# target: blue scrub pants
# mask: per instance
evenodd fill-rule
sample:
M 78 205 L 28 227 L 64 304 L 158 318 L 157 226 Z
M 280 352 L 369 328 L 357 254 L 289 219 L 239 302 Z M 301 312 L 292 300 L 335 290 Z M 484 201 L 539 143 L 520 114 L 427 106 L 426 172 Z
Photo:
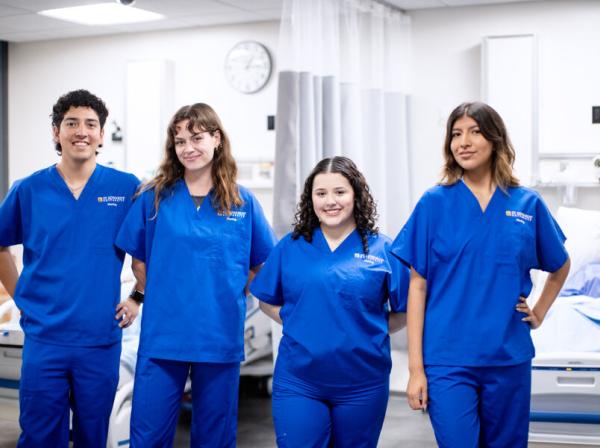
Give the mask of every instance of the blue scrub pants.
M 174 437 L 186 381 L 189 373 L 192 384 L 192 411 L 191 446 L 195 448 L 235 448 L 236 441 L 238 396 L 240 363 L 195 363 L 149 358 L 139 355 L 137 362 L 132 407 L 130 442 L 131 448 L 163 448 L 173 446 Z
M 531 361 L 512 366 L 476 367 L 426 366 L 429 402 L 428 409 L 438 445 L 442 448 L 475 448 L 479 447 L 500 448 L 526 448 L 528 437 L 531 382 Z
M 389 396 L 389 380 L 367 386 L 353 387 L 330 387 L 316 386 L 287 374 L 283 377 L 276 372 L 273 385 L 272 408 L 278 448 L 326 448 L 332 446 L 336 448 L 375 448 L 382 428 Z
M 73 447 L 106 448 L 107 436 L 110 416 L 118 383 L 121 346 L 120 342 L 108 346 L 94 347 L 80 347 L 53 345 L 26 338 L 23 351 L 20 387 L 20 423 L 22 431 L 17 446 L 21 448 L 34 448 L 47 447 L 60 448 L 69 446 L 69 408 L 73 410 Z

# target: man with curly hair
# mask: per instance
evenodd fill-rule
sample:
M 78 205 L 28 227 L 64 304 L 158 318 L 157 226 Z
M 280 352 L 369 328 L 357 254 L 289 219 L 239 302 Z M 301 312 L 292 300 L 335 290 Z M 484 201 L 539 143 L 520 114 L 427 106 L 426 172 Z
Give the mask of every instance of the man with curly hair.
M 101 99 L 85 90 L 75 90 L 59 98 L 51 113 L 53 140 L 61 161 L 14 183 L 0 207 L 0 280 L 21 310 L 21 325 L 25 334 L 20 385 L 20 423 L 22 431 L 18 447 L 68 447 L 70 408 L 73 412 L 72 435 L 75 447 L 106 447 L 108 422 L 117 386 L 121 343 L 121 328 L 129 326 L 136 316 L 139 304 L 130 298 L 120 304 L 120 274 L 125 255 L 112 244 L 138 185 L 135 176 L 96 164 L 96 157 L 102 144 L 108 110 Z M 20 277 L 8 247 L 23 244 L 23 269 Z M 137 289 L 143 290 L 143 272 L 137 272 Z

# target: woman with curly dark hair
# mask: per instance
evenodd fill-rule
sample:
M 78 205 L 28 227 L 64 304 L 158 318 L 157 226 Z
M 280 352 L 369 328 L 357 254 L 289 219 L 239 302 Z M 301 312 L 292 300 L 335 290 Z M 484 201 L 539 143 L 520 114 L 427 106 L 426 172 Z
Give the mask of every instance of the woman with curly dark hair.
M 147 278 L 132 407 L 131 447 L 172 447 L 181 399 L 189 373 L 192 383 L 193 413 L 191 446 L 234 448 L 236 436 L 238 385 L 240 362 L 243 358 L 243 332 L 246 307 L 245 287 L 250 271 L 257 271 L 274 245 L 274 236 L 258 202 L 251 192 L 236 183 L 236 165 L 231 153 L 229 139 L 215 111 L 206 104 L 199 103 L 179 108 L 169 124 L 164 158 L 156 176 L 143 187 L 126 218 L 117 237 L 116 245 L 146 264 Z M 144 296 L 139 291 L 134 296 Z
M 365 179 L 350 159 L 343 157 L 332 157 L 319 162 L 307 179 L 299 204 L 293 231 L 281 240 L 272 252 L 251 286 L 251 292 L 260 300 L 263 311 L 276 321 L 283 324 L 283 336 L 279 348 L 273 383 L 273 413 L 278 447 L 375 447 L 382 427 L 389 394 L 389 375 L 391 367 L 389 333 L 404 327 L 406 298 L 408 283 L 408 270 L 389 254 L 390 239 L 379 234 L 376 225 L 376 207 Z

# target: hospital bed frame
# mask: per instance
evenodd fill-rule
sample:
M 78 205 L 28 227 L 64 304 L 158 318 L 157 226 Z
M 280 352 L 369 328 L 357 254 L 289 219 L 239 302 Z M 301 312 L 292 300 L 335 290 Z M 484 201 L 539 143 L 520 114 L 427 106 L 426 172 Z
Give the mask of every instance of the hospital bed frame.
M 586 352 L 557 352 L 540 354 L 532 362 L 532 392 L 529 438 L 529 442 L 562 443 L 600 446 L 600 353 Z

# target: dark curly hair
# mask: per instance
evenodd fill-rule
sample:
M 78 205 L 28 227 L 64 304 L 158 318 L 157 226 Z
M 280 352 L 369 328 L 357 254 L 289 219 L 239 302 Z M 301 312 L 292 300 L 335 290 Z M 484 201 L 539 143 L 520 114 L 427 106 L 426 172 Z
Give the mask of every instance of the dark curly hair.
M 103 129 L 109 112 L 103 100 L 88 91 L 83 89 L 73 91 L 69 92 L 60 97 L 54 105 L 52 109 L 52 114 L 50 115 L 53 127 L 59 128 L 66 113 L 71 107 L 86 107 L 90 108 L 96 112 L 98 116 L 100 124 L 100 128 Z M 56 152 L 60 155 L 63 152 L 59 142 L 56 142 L 55 147 Z
M 313 183 L 316 176 L 323 173 L 338 173 L 344 176 L 350 184 L 354 193 L 354 203 L 353 214 L 358 232 L 361 238 L 364 253 L 368 255 L 368 236 L 379 233 L 376 224 L 377 217 L 376 205 L 365 178 L 355 165 L 353 161 L 346 157 L 336 156 L 337 157 L 323 159 L 314 168 L 306 180 L 297 209 L 293 226 L 292 238 L 297 239 L 302 235 L 307 242 L 312 242 L 313 230 L 319 226 L 319 221 L 314 210 L 312 198 Z

